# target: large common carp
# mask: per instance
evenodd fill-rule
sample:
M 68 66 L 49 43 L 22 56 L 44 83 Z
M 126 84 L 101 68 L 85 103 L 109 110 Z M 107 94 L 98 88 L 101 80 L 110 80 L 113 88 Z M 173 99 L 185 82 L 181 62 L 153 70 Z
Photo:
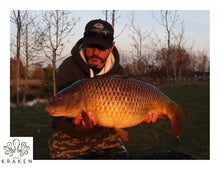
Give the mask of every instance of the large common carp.
M 47 105 L 46 110 L 51 116 L 65 116 L 71 118 L 77 117 L 79 114 L 84 113 L 84 118 L 87 119 L 88 117 L 86 113 L 91 113 L 97 122 L 98 125 L 102 126 L 115 128 L 118 133 L 126 140 L 128 139 L 127 133 L 120 128 L 125 128 L 134 126 L 144 121 L 149 112 L 155 111 L 161 117 L 167 116 L 170 120 L 176 137 L 180 137 L 180 127 L 179 120 L 187 117 L 187 112 L 179 105 L 174 102 L 157 88 L 151 84 L 141 80 L 127 77 L 115 76 L 99 76 L 94 78 L 87 78 L 75 82 L 55 95 Z

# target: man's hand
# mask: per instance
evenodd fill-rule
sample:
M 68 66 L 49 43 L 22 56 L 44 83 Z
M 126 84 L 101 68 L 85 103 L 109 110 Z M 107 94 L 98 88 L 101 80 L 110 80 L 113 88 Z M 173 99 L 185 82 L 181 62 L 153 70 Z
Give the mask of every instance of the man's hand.
M 86 113 L 84 112 L 85 113 L 81 113 L 74 119 L 73 123 L 81 129 L 84 129 L 93 128 L 91 127 L 97 124 L 97 122 L 95 118 L 91 112 Z
M 157 112 L 151 111 L 147 114 L 147 115 L 145 119 L 144 120 L 145 122 L 150 123 L 150 122 L 155 123 L 157 121 L 158 117 L 158 116 Z

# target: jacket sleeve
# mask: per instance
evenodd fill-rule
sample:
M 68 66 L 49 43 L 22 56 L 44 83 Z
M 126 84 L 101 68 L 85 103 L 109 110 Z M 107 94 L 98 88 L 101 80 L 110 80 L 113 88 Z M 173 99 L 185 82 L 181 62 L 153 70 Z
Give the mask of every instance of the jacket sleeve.
M 71 57 L 70 57 L 65 60 L 64 61 L 60 66 L 56 75 L 56 92 L 58 92 L 72 84 L 77 78 L 74 73 L 74 70 L 72 69 L 70 69 L 72 64 L 74 68 L 73 62 L 71 62 Z M 72 119 L 63 117 L 53 117 L 51 122 L 51 126 L 53 130 L 57 130 L 66 131 L 66 129 L 70 129 L 68 130 L 74 129 L 74 127 L 72 123 Z
M 65 60 L 64 61 L 60 66 L 56 75 L 56 92 L 58 92 L 63 89 L 67 87 L 79 79 L 78 74 L 80 74 L 75 63 L 72 58 L 72 55 Z

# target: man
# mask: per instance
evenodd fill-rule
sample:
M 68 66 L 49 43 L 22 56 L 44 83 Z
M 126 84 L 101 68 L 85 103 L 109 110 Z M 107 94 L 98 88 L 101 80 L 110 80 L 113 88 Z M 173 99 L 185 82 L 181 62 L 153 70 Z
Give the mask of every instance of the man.
M 70 85 L 74 82 L 81 79 L 105 74 L 106 75 L 126 75 L 122 67 L 119 63 L 119 54 L 116 48 L 113 36 L 114 32 L 112 27 L 108 22 L 98 19 L 100 20 L 93 20 L 88 23 L 85 28 L 84 37 L 78 41 L 71 51 L 72 56 L 68 57 L 60 66 L 57 75 L 57 91 L 59 91 Z M 78 117 L 74 119 L 70 119 L 65 117 L 60 117 L 58 118 L 54 118 L 52 122 L 52 127 L 54 130 L 53 136 L 49 142 L 49 147 L 52 158 L 67 159 L 122 159 L 128 157 L 128 153 L 121 138 L 120 137 L 114 138 L 115 130 L 111 128 L 102 127 L 97 125 L 91 129 L 87 128 L 82 118 Z M 157 118 L 157 114 L 150 114 L 148 122 L 152 121 L 153 123 Z

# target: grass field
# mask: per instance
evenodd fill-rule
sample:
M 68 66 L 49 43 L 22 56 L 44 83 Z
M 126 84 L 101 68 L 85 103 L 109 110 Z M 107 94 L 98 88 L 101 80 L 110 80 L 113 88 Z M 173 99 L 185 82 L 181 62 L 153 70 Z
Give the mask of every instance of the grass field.
M 209 110 L 209 82 L 198 82 L 198 83 L 186 85 L 179 87 L 162 89 L 162 91 L 175 101 L 184 107 L 189 113 L 188 119 L 181 122 L 181 138 L 176 139 L 169 120 L 159 119 L 156 123 L 146 124 L 148 123 L 143 123 L 131 128 L 126 129 L 129 133 L 129 141 L 125 143 L 126 146 L 131 156 L 142 155 L 147 155 L 158 152 L 175 151 L 191 155 L 196 159 L 210 159 L 210 140 L 209 136 L 210 132 L 209 130 L 210 124 L 209 117 L 210 115 Z M 45 105 L 43 104 L 38 104 L 32 107 L 24 107 L 22 106 L 11 108 L 10 129 L 11 136 L 34 136 L 34 159 L 50 159 L 49 154 L 48 146 L 47 144 L 52 132 L 50 125 L 51 117 L 44 111 Z

